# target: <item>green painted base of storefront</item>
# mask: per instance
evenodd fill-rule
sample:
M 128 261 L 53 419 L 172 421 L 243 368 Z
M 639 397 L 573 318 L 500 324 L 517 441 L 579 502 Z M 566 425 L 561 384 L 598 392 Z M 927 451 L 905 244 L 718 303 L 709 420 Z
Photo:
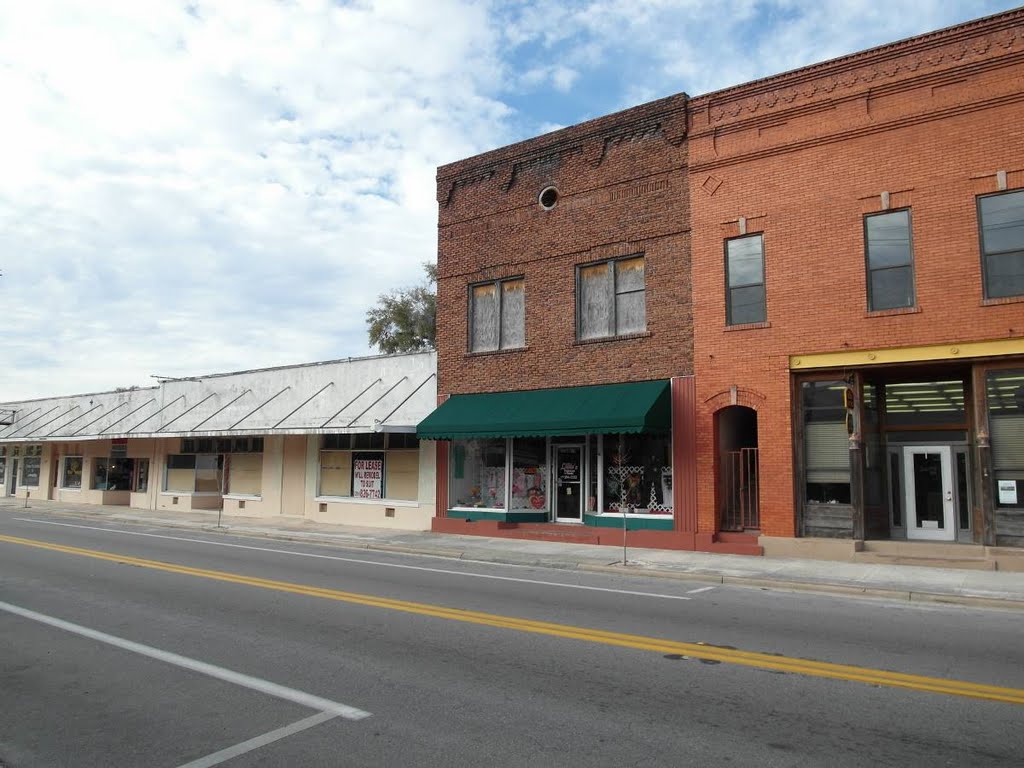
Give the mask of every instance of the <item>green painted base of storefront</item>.
M 673 530 L 674 524 L 672 515 L 666 515 L 662 518 L 626 516 L 627 530 L 633 531 L 638 530 Z M 622 529 L 623 525 L 622 518 L 599 515 L 585 514 L 584 524 L 588 526 Z
M 472 510 L 456 509 L 447 511 L 447 518 L 460 519 L 471 521 L 493 521 L 519 523 L 543 523 L 548 521 L 548 515 L 545 511 L 533 512 L 512 512 L 489 510 Z

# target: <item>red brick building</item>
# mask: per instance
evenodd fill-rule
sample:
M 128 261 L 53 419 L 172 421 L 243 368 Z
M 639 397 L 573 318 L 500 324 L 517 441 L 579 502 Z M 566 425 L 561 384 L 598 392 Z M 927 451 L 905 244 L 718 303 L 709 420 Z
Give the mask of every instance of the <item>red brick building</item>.
M 519 520 L 587 522 L 593 532 L 626 519 L 647 530 L 637 543 L 850 558 L 917 538 L 960 545 L 956 552 L 991 561 L 1000 554 L 990 547 L 1024 545 L 1024 75 L 1024 12 L 1017 10 L 696 98 L 682 94 L 440 168 L 439 173 L 439 393 L 456 396 L 431 417 L 437 439 L 457 435 L 456 418 L 497 422 L 487 435 L 537 433 L 522 462 L 513 436 L 493 458 L 489 480 L 464 489 L 467 454 L 443 443 L 440 453 L 460 466 L 439 469 L 438 510 L 449 510 L 438 529 L 513 526 L 510 486 L 537 481 L 516 468 L 545 474 L 543 510 Z M 673 379 L 670 416 L 615 428 L 595 385 L 666 382 Z M 547 409 L 552 430 L 567 409 L 590 398 L 596 412 L 593 427 L 558 436 L 524 413 L 499 427 L 507 412 Z M 560 514 L 567 490 L 583 495 L 579 517 Z M 577 479 L 558 475 L 564 458 L 580 459 Z M 671 450 L 656 446 L 656 434 L 670 435 Z M 606 396 L 632 402 L 629 388 Z M 486 393 L 522 393 L 488 402 Z M 505 487 L 493 486 L 503 462 Z

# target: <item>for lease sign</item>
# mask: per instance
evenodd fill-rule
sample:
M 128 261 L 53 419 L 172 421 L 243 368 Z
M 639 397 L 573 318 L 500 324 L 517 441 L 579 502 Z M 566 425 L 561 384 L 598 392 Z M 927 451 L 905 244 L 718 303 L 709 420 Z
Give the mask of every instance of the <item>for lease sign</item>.
M 353 460 L 353 496 L 361 498 L 370 498 L 375 499 L 382 498 L 384 466 L 383 458 L 378 455 L 361 457 L 357 454 Z

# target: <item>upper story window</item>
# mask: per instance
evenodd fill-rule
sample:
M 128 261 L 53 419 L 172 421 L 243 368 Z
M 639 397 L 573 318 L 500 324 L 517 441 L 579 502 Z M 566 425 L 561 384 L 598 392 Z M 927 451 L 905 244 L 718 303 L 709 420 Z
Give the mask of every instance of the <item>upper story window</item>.
M 753 323 L 761 323 L 766 321 L 766 305 L 763 237 L 760 233 L 726 240 L 726 299 L 727 325 L 735 325 Z
M 1024 295 L 1024 190 L 979 197 L 978 202 L 985 298 L 997 298 Z
M 869 310 L 875 311 L 915 306 L 910 212 L 907 209 L 865 216 L 864 223 Z
M 469 318 L 470 322 L 469 345 L 471 353 L 525 347 L 525 281 L 521 277 L 470 286 L 470 299 Z
M 577 337 L 581 340 L 641 333 L 646 330 L 644 257 L 639 255 L 577 267 Z

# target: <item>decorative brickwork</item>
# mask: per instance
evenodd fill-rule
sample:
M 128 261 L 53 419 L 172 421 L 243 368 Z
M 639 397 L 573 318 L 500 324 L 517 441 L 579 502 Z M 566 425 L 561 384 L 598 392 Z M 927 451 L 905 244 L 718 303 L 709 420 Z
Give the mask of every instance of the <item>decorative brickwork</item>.
M 528 389 L 658 379 L 691 373 L 692 336 L 689 290 L 689 227 L 685 132 L 686 95 L 679 95 L 440 168 L 437 193 L 440 202 L 438 308 L 439 383 L 443 394 Z M 646 291 L 646 332 L 616 338 L 578 341 L 576 330 L 576 268 L 580 264 L 643 253 Z M 526 296 L 526 345 L 523 349 L 481 354 L 469 354 L 468 285 L 513 276 L 524 277 Z M 538 205 L 538 194 L 549 185 L 558 189 L 558 203 L 549 211 Z
M 1020 303 L 998 304 L 983 301 L 976 195 L 999 191 L 999 170 L 1007 170 L 1008 189 L 1024 187 L 1024 87 L 1024 13 L 1018 11 L 692 100 L 691 183 L 695 371 L 701 412 L 698 418 L 700 531 L 716 531 L 714 488 L 715 457 L 714 412 L 730 402 L 730 388 L 760 393 L 764 399 L 741 398 L 736 402 L 757 409 L 762 533 L 772 536 L 796 536 L 789 356 L 822 352 L 1001 339 L 1024 335 Z M 916 306 L 894 312 L 868 312 L 862 215 L 903 206 L 911 208 Z M 746 217 L 747 231 L 764 234 L 767 324 L 738 330 L 725 326 L 723 240 L 738 233 L 739 217 Z M 729 122 L 727 131 L 711 127 L 710 123 Z

